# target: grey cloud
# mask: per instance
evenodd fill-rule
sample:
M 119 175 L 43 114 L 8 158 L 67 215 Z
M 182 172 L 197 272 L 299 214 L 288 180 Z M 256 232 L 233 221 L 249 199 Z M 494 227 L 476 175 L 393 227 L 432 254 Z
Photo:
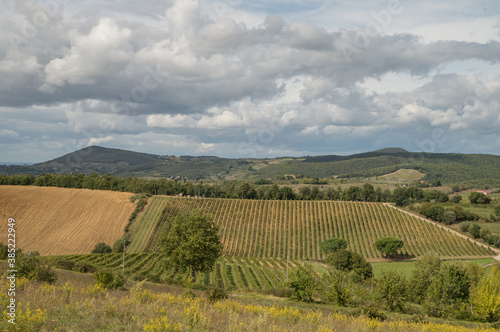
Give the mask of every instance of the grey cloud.
M 21 139 L 35 139 L 56 142 L 63 139 L 71 146 L 84 146 L 90 141 L 144 150 L 149 141 L 153 147 L 163 149 L 177 139 L 181 141 L 173 150 L 191 149 L 222 155 L 238 155 L 238 144 L 250 141 L 262 147 L 257 153 L 264 156 L 279 151 L 295 151 L 316 153 L 333 152 L 322 141 L 333 138 L 344 150 L 388 144 L 391 139 L 378 137 L 388 132 L 409 149 L 415 148 L 415 142 L 439 127 L 447 131 L 451 141 L 442 149 L 466 148 L 467 143 L 457 140 L 456 132 L 469 134 L 471 147 L 475 142 L 474 132 L 481 130 L 484 135 L 498 132 L 499 82 L 493 78 L 486 83 L 458 74 L 435 75 L 445 64 L 476 59 L 496 66 L 500 58 L 500 41 L 485 43 L 445 41 L 425 43 L 417 36 L 410 34 L 376 34 L 361 38 L 360 31 L 324 28 L 307 20 L 289 22 L 279 15 L 262 15 L 262 23 L 256 28 L 230 18 L 211 19 L 201 13 L 198 2 L 180 0 L 161 5 L 153 1 L 144 1 L 144 7 L 122 1 L 69 3 L 62 8 L 25 43 L 14 45 L 7 35 L 22 32 L 23 27 L 17 15 L 31 16 L 40 9 L 20 7 L 0 14 L 0 110 L 4 125 L 0 130 L 15 130 Z M 430 78 L 430 82 L 411 92 L 372 94 L 358 86 L 367 78 L 383 78 L 386 73 L 406 73 Z M 269 143 L 259 143 L 258 134 L 272 130 L 273 138 Z M 134 136 L 145 145 L 134 143 Z M 269 123 L 278 125 L 270 130 Z

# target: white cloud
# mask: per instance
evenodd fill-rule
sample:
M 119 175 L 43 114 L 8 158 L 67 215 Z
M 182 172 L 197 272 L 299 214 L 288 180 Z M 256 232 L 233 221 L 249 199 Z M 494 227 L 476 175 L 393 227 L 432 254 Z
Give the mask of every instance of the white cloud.
M 94 145 L 98 145 L 102 143 L 105 143 L 110 141 L 114 139 L 113 138 L 112 136 L 105 136 L 107 137 L 103 137 L 99 138 L 93 137 L 89 140 L 88 145 L 89 146 Z
M 12 130 L 5 129 L 1 129 L 3 130 L 0 130 L 0 136 L 9 137 L 19 137 L 19 134 L 16 132 Z
M 189 116 L 181 114 L 169 115 L 171 114 L 154 114 L 152 115 L 148 115 L 146 121 L 148 126 L 151 127 L 174 128 L 189 128 L 194 126 L 194 120 Z
M 300 130 L 300 134 L 305 136 L 310 135 L 318 135 L 320 133 L 319 128 L 319 126 L 308 126 L 301 131 Z
M 273 153 L 327 153 L 369 150 L 374 147 L 401 145 L 409 150 L 419 148 L 414 144 L 437 129 L 446 131 L 450 138 L 440 149 L 466 151 L 476 149 L 479 142 L 486 142 L 481 151 L 498 152 L 493 135 L 498 134 L 500 94 L 500 46 L 497 3 L 491 0 L 484 0 L 480 6 L 466 2 L 444 1 L 404 2 L 402 11 L 392 15 L 379 33 L 366 35 L 365 26 L 377 16 L 388 10 L 388 1 L 354 3 L 344 0 L 332 2 L 274 1 L 247 2 L 219 0 L 173 0 L 167 3 L 122 1 L 103 3 L 92 0 L 88 2 L 69 2 L 53 18 L 25 43 L 14 45 L 7 36 L 21 32 L 22 22 L 16 19 L 38 10 L 29 4 L 0 12 L 0 133 L 19 133 L 9 136 L 9 144 L 24 144 L 27 154 L 41 158 L 94 142 L 157 153 L 183 154 L 200 153 L 241 157 L 241 144 L 249 145 L 256 156 L 267 156 Z M 345 58 L 346 44 L 353 53 Z M 338 150 L 332 151 L 331 138 Z M 9 145 L 0 143 L 3 152 Z M 19 157 L 9 148 L 9 155 Z
M 125 69 L 125 66 L 132 56 L 132 48 L 128 41 L 131 35 L 131 30 L 127 28 L 120 28 L 114 20 L 107 18 L 102 18 L 97 25 L 91 31 L 88 35 L 80 35 L 75 32 L 71 41 L 72 47 L 66 51 L 64 57 L 51 60 L 45 68 L 46 78 L 47 83 L 61 87 L 67 82 L 71 84 L 91 84 L 100 79 L 105 80 L 116 75 Z

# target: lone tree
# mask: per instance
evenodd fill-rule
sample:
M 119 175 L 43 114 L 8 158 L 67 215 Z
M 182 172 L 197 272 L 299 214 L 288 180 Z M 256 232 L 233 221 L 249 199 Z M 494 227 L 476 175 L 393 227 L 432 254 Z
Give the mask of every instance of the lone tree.
M 404 241 L 394 237 L 382 237 L 375 241 L 375 246 L 377 250 L 378 250 L 384 255 L 389 258 L 395 255 L 400 248 L 404 246 Z
M 320 248 L 327 254 L 333 253 L 341 249 L 346 249 L 348 244 L 346 240 L 339 238 L 330 238 L 320 243 Z
M 211 271 L 216 261 L 222 253 L 223 246 L 220 241 L 218 233 L 219 229 L 214 223 L 210 217 L 197 210 L 190 213 L 181 213 L 171 222 L 162 235 L 160 242 L 164 253 L 167 255 L 169 263 L 173 265 L 176 270 L 180 270 L 191 269 L 193 281 L 196 281 L 196 272 L 206 272 Z

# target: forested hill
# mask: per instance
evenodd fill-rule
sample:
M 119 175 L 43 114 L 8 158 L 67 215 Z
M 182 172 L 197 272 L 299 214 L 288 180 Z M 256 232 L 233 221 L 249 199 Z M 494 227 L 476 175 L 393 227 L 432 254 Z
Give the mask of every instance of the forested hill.
M 271 179 L 288 175 L 319 178 L 373 177 L 391 173 L 400 169 L 416 169 L 426 174 L 424 180 L 431 181 L 439 180 L 444 184 L 464 183 L 500 187 L 500 156 L 495 155 L 411 152 L 398 148 L 391 148 L 347 156 L 332 155 L 295 158 L 253 159 L 233 159 L 205 156 L 200 157 L 155 155 L 93 146 L 66 155 L 53 160 L 29 166 L 4 165 L 0 166 L 0 174 L 80 173 L 108 173 L 119 176 L 186 178 L 192 180 L 207 179 L 211 180 L 226 179 L 254 180 L 259 179 Z

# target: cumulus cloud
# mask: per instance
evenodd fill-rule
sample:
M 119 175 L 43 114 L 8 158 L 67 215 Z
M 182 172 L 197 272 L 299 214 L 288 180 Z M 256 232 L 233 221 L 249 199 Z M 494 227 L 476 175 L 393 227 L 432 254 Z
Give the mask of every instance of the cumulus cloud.
M 93 137 L 89 140 L 88 145 L 88 146 L 95 145 L 99 145 L 99 144 L 108 142 L 114 139 L 113 138 L 112 136 L 107 136 L 105 137 L 100 138 L 96 137 Z
M 120 28 L 114 20 L 107 18 L 103 18 L 99 22 L 90 32 L 88 35 L 80 35 L 76 33 L 71 39 L 71 48 L 65 52 L 64 57 L 51 60 L 45 67 L 46 79 L 46 83 L 58 86 L 63 86 L 66 82 L 72 84 L 91 84 L 100 79 L 105 80 L 110 79 L 114 80 L 119 72 L 125 69 L 126 64 L 132 58 L 132 48 L 128 41 L 130 37 L 131 33 L 130 29 L 124 28 Z
M 500 44 L 493 18 L 496 6 L 488 1 L 483 5 L 491 9 L 487 15 L 464 3 L 463 17 L 452 18 L 446 13 L 457 4 L 449 1 L 436 6 L 426 0 L 433 15 L 420 15 L 422 22 L 415 21 L 414 12 L 422 13 L 426 7 L 407 4 L 375 33 L 363 30 L 373 18 L 388 9 L 376 2 L 365 2 L 366 10 L 355 9 L 347 2 L 288 2 L 286 7 L 275 1 L 250 3 L 219 1 L 173 0 L 162 5 L 147 1 L 140 7 L 128 2 L 98 3 L 70 3 L 60 8 L 23 43 L 14 43 L 7 37 L 23 32 L 19 17 L 29 20 L 41 9 L 35 6 L 14 7 L 0 14 L 0 134 L 13 129 L 18 135 L 17 140 L 41 140 L 73 147 L 91 144 L 107 143 L 148 152 L 169 154 L 168 150 L 200 154 L 207 153 L 238 157 L 245 151 L 262 157 L 278 152 L 315 154 L 348 151 L 357 152 L 390 145 L 401 145 L 410 150 L 419 146 L 414 142 L 437 128 L 447 131 L 448 136 L 468 135 L 468 140 L 448 140 L 447 150 L 453 150 L 453 141 L 462 152 L 474 149 L 483 135 L 498 133 L 500 93 Z M 429 39 L 429 29 L 438 25 L 443 31 L 470 20 L 475 24 L 467 29 Z M 492 139 L 482 151 L 496 152 Z M 336 150 L 325 140 L 336 139 Z M 482 68 L 469 68 L 471 63 L 482 63 Z M 395 140 L 384 137 L 389 131 Z

